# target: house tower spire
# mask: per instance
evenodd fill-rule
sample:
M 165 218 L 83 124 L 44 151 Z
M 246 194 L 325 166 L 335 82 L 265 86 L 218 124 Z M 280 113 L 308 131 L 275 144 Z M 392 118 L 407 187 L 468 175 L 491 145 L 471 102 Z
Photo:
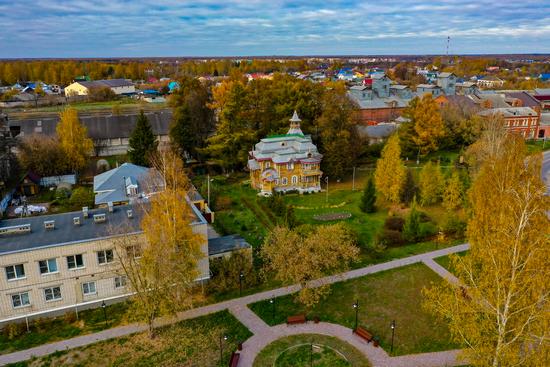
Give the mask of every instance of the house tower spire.
M 303 135 L 303 132 L 301 131 L 300 124 L 301 120 L 298 116 L 296 109 L 291 119 L 289 120 L 290 122 L 290 128 L 287 134 L 298 134 Z

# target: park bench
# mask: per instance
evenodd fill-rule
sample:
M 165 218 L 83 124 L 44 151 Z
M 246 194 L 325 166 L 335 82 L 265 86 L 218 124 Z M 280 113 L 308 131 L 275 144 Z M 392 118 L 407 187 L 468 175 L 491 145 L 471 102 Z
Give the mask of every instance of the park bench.
M 240 357 L 240 354 L 235 352 L 233 352 L 231 358 L 230 357 L 229 367 L 236 367 L 238 366 L 238 362 Z
M 373 340 L 373 336 L 370 332 L 365 329 L 361 327 L 357 327 L 353 332 L 360 337 L 364 339 L 368 342 L 370 342 Z
M 288 325 L 295 324 L 299 324 L 306 323 L 306 318 L 305 314 L 300 314 L 302 315 L 297 315 L 288 317 L 287 319 L 287 323 Z

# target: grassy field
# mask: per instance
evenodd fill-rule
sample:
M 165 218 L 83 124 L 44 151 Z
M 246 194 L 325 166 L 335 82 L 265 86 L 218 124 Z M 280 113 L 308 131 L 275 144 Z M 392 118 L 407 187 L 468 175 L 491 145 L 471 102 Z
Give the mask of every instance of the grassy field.
M 106 306 L 107 320 L 107 324 L 105 324 L 104 312 L 101 308 L 92 309 L 79 312 L 79 318 L 77 321 L 74 312 L 68 313 L 66 317 L 62 316 L 57 318 L 43 319 L 30 323 L 31 329 L 30 333 L 26 333 L 26 326 L 23 324 L 18 325 L 17 330 L 11 329 L 14 333 L 10 339 L 9 329 L 4 329 L 0 336 L 0 354 L 5 354 L 20 350 L 31 348 L 40 345 L 100 331 L 109 328 L 122 325 L 128 322 L 128 303 L 124 302 Z
M 307 310 L 301 305 L 294 302 L 292 295 L 276 298 L 274 304 L 264 301 L 252 304 L 250 308 L 270 325 L 285 323 L 287 316 L 305 313 L 311 318 L 317 315 L 323 321 L 331 322 L 353 328 L 355 319 L 354 301 L 359 300 L 359 324 L 379 337 L 383 348 L 389 352 L 391 339 L 391 323 L 394 319 L 397 325 L 395 333 L 394 355 L 438 351 L 452 349 L 458 347 L 450 341 L 450 335 L 446 326 L 438 322 L 421 307 L 422 300 L 421 289 L 433 283 L 438 283 L 443 281 L 438 275 L 422 264 L 416 264 L 359 278 L 334 284 L 330 295 L 311 310 Z
M 183 321 L 173 325 L 159 330 L 157 336 L 151 340 L 146 333 L 140 333 L 101 342 L 68 351 L 58 352 L 42 358 L 38 358 L 25 362 L 12 365 L 12 367 L 43 367 L 66 366 L 93 367 L 114 366 L 184 366 L 211 367 L 220 365 L 220 336 L 227 335 L 227 340 L 223 342 L 223 366 L 227 365 L 231 354 L 235 350 L 238 343 L 248 339 L 251 335 L 250 331 L 245 327 L 227 311 L 217 313 L 190 320 Z
M 544 151 L 550 150 L 550 141 L 546 141 L 546 142 L 539 140 L 528 140 L 530 141 L 526 141 L 527 148 L 529 153 L 536 153 Z
M 434 261 L 438 263 L 440 265 L 448 270 L 449 272 L 454 273 L 454 269 L 451 265 L 450 259 L 450 255 L 446 255 L 446 256 L 439 257 L 434 259 Z M 455 254 L 459 256 L 464 256 L 468 253 L 466 251 L 457 253 Z
M 310 349 L 312 350 L 312 356 L 313 366 L 322 367 L 343 367 L 347 366 L 356 367 L 366 367 L 370 366 L 369 361 L 354 347 L 336 338 L 315 334 L 302 334 L 279 339 L 269 345 L 261 351 L 254 362 L 254 367 L 265 367 L 269 366 L 284 367 L 302 367 L 310 366 Z M 311 348 L 311 344 L 318 346 L 317 348 Z

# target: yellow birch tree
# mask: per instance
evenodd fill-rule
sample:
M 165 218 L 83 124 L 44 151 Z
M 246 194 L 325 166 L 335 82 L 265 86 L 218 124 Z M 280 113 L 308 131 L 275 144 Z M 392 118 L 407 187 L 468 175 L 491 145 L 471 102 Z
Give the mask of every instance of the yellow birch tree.
M 375 181 L 376 190 L 388 201 L 394 203 L 399 203 L 401 194 L 403 189 L 406 177 L 406 170 L 401 160 L 401 151 L 398 134 L 393 134 L 388 140 L 381 153 L 381 158 L 376 162 Z
M 77 172 L 84 168 L 88 158 L 93 148 L 93 143 L 87 134 L 87 128 L 81 124 L 78 118 L 78 114 L 76 110 L 72 108 L 68 108 L 60 113 L 60 120 L 57 125 L 56 130 L 61 148 L 65 153 L 67 165 L 73 172 Z
M 443 190 L 444 182 L 444 178 L 439 163 L 435 164 L 430 161 L 422 167 L 420 172 L 419 179 L 419 187 L 422 205 L 429 205 L 437 203 L 441 199 L 441 195 Z
M 446 186 L 443 193 L 443 205 L 446 209 L 450 211 L 459 208 L 463 201 L 463 194 L 464 188 L 459 174 L 455 170 L 446 182 Z
M 498 149 L 489 150 L 469 192 L 472 211 L 467 233 L 472 248 L 466 256 L 452 256 L 451 263 L 461 284 L 446 283 L 425 291 L 426 299 L 425 306 L 443 320 L 447 321 L 454 339 L 466 347 L 463 356 L 473 366 L 507 367 L 512 366 L 547 366 L 550 354 L 550 281 L 550 222 L 548 215 L 550 208 L 550 200 L 545 194 L 546 188 L 541 179 L 541 156 L 528 156 L 522 137 L 506 134 L 500 142 Z
M 161 315 L 172 314 L 178 311 L 192 306 L 192 288 L 200 274 L 199 268 L 201 260 L 208 256 L 201 251 L 201 245 L 206 239 L 201 235 L 194 232 L 191 224 L 195 219 L 187 197 L 188 181 L 183 170 L 183 163 L 175 154 L 168 152 L 159 157 L 155 162 L 156 172 L 161 176 L 153 174 L 151 180 L 156 187 L 161 179 L 165 186 L 164 191 L 151 196 L 149 204 L 144 204 L 141 225 L 143 236 L 125 236 L 115 240 L 117 254 L 132 291 L 135 292 L 134 301 L 134 315 L 148 323 L 150 335 L 154 336 L 154 320 Z

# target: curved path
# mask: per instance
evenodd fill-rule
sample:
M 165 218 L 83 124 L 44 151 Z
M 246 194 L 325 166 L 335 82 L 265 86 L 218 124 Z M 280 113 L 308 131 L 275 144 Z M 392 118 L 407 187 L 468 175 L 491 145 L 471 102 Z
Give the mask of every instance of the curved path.
M 256 357 L 263 348 L 278 339 L 292 335 L 305 334 L 320 334 L 335 337 L 353 346 L 363 354 L 371 363 L 373 367 L 429 367 L 452 366 L 461 365 L 457 361 L 458 350 L 410 355 L 399 357 L 390 357 L 381 347 L 376 347 L 353 334 L 351 329 L 336 324 L 321 322 L 317 324 L 309 322 L 305 324 L 289 326 L 282 324 L 271 327 L 265 325 L 264 329 L 255 334 L 244 343 L 239 362 L 239 367 L 251 367 Z

